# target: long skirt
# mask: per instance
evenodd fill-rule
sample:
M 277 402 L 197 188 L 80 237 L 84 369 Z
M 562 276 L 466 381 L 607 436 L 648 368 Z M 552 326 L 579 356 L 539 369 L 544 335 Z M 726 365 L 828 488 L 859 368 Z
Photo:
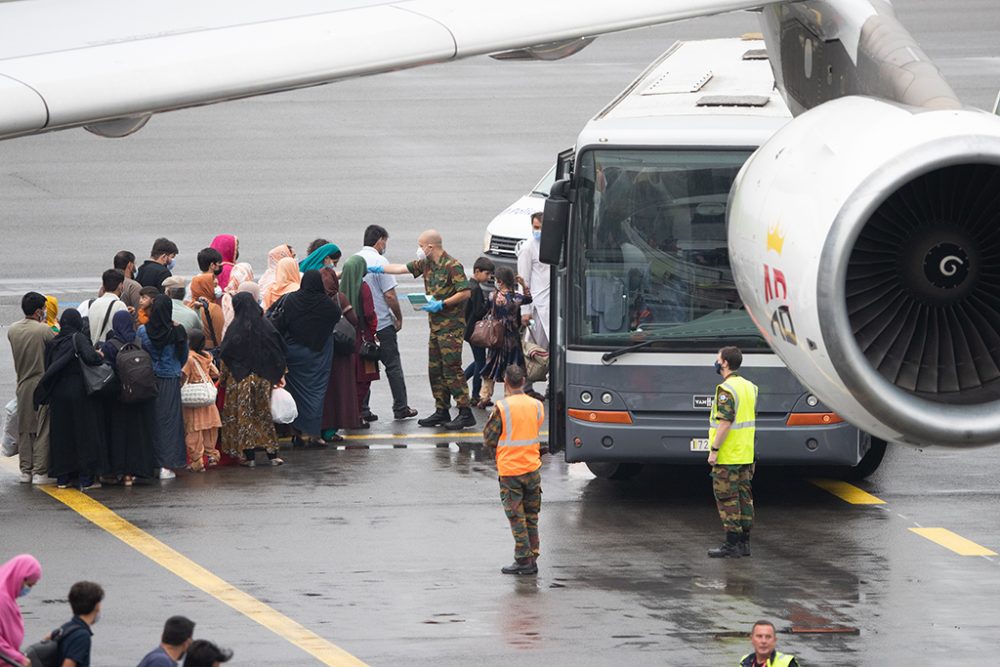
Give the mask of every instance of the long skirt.
M 67 371 L 55 384 L 49 397 L 50 413 L 50 451 L 49 476 L 56 477 L 76 474 L 93 477 L 103 474 L 106 463 L 104 424 L 104 411 L 101 399 L 87 395 L 82 376 L 79 372 Z
M 244 450 L 264 449 L 267 453 L 276 453 L 278 449 L 277 438 L 270 408 L 271 385 L 269 381 L 251 373 L 242 380 L 237 381 L 230 375 L 225 385 L 226 400 L 221 415 L 221 449 L 225 454 L 238 460 L 242 460 Z
M 180 378 L 157 378 L 158 394 L 154 400 L 153 449 L 156 467 L 175 469 L 184 468 L 186 464 L 186 452 L 184 426 L 180 393 Z
M 359 404 L 356 395 L 356 374 L 355 355 L 333 355 L 327 387 L 324 399 L 322 425 L 324 430 L 329 429 L 354 428 L 361 423 Z
M 138 404 L 121 402 L 117 397 L 105 398 L 105 402 L 108 452 L 108 465 L 104 474 L 119 476 L 152 477 L 156 465 L 153 449 L 153 425 L 156 419 L 154 401 L 150 400 Z
M 331 335 L 320 352 L 286 339 L 287 345 L 286 361 L 288 370 L 286 377 L 286 387 L 295 400 L 298 413 L 298 417 L 292 423 L 293 427 L 303 434 L 320 436 L 324 401 L 330 373 L 333 344 Z

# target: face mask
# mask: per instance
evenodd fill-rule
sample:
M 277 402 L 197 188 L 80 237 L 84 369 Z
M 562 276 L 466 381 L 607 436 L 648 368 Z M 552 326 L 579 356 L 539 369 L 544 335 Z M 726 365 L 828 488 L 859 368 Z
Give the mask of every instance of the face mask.
M 537 242 L 541 240 L 541 230 L 533 230 L 532 234 L 534 238 Z
M 324 260 L 323 264 L 325 268 L 331 269 L 335 269 L 336 267 L 336 263 L 332 261 L 328 260 Z
M 386 246 L 384 244 L 382 248 L 378 250 L 378 252 L 380 255 L 384 255 L 386 250 Z
M 714 364 L 714 368 L 716 373 L 720 375 L 722 374 L 722 366 L 721 362 L 715 360 Z
M 424 251 L 422 247 L 418 246 L 415 254 L 417 261 L 423 261 L 427 259 L 426 253 Z
M 175 267 L 176 264 L 175 259 L 170 259 L 166 265 L 167 270 L 168 270 L 172 271 Z
M 223 292 L 222 288 L 217 285 L 214 289 L 214 294 L 217 299 L 222 297 L 223 293 Z
M 18 595 L 18 597 L 23 597 L 27 595 L 31 590 L 31 587 L 27 585 L 24 585 Z
M 94 626 L 95 625 L 100 621 L 101 616 L 101 612 L 99 610 L 95 615 L 93 622 Z
M 218 269 L 213 270 L 213 275 L 217 276 L 221 274 L 222 270 L 222 267 L 216 268 Z

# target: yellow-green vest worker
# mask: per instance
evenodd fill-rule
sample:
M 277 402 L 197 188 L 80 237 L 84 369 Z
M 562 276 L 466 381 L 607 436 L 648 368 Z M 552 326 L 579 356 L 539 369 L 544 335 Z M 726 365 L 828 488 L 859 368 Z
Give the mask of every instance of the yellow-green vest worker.
M 721 465 L 741 465 L 754 463 L 754 449 L 756 404 L 758 392 L 757 386 L 733 372 L 717 387 L 710 417 L 709 446 L 715 446 L 716 434 L 721 412 L 725 410 L 725 404 L 731 397 L 735 404 L 735 415 L 725 439 L 719 449 L 716 464 Z
M 793 655 L 784 654 L 774 651 L 766 663 L 766 667 L 797 667 L 798 664 Z M 738 667 L 753 667 L 758 664 L 754 653 L 749 653 L 742 658 Z

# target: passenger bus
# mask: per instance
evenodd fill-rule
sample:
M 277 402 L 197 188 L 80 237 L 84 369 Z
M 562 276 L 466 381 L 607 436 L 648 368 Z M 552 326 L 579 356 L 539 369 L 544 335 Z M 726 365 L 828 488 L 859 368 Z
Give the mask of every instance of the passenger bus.
M 886 445 L 842 420 L 798 382 L 769 347 L 742 304 L 729 266 L 726 227 L 727 198 L 737 173 L 755 149 L 791 118 L 775 84 L 762 40 L 752 37 L 676 43 L 584 127 L 574 148 L 558 156 L 556 181 L 546 202 L 542 250 L 552 267 L 550 452 L 564 449 L 567 462 L 584 462 L 601 478 L 628 478 L 647 463 L 705 464 L 708 446 L 708 419 L 719 377 L 712 368 L 718 349 L 735 344 L 744 351 L 742 374 L 759 386 L 756 456 L 761 464 L 833 466 L 849 476 L 863 477 L 878 468 Z

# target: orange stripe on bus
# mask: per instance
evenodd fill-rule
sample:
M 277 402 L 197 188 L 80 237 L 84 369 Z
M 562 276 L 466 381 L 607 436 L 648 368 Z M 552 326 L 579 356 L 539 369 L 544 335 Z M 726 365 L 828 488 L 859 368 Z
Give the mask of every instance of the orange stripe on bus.
M 607 411 L 593 410 L 569 409 L 568 412 L 569 417 L 582 421 L 590 423 L 633 424 L 631 416 L 627 411 Z

